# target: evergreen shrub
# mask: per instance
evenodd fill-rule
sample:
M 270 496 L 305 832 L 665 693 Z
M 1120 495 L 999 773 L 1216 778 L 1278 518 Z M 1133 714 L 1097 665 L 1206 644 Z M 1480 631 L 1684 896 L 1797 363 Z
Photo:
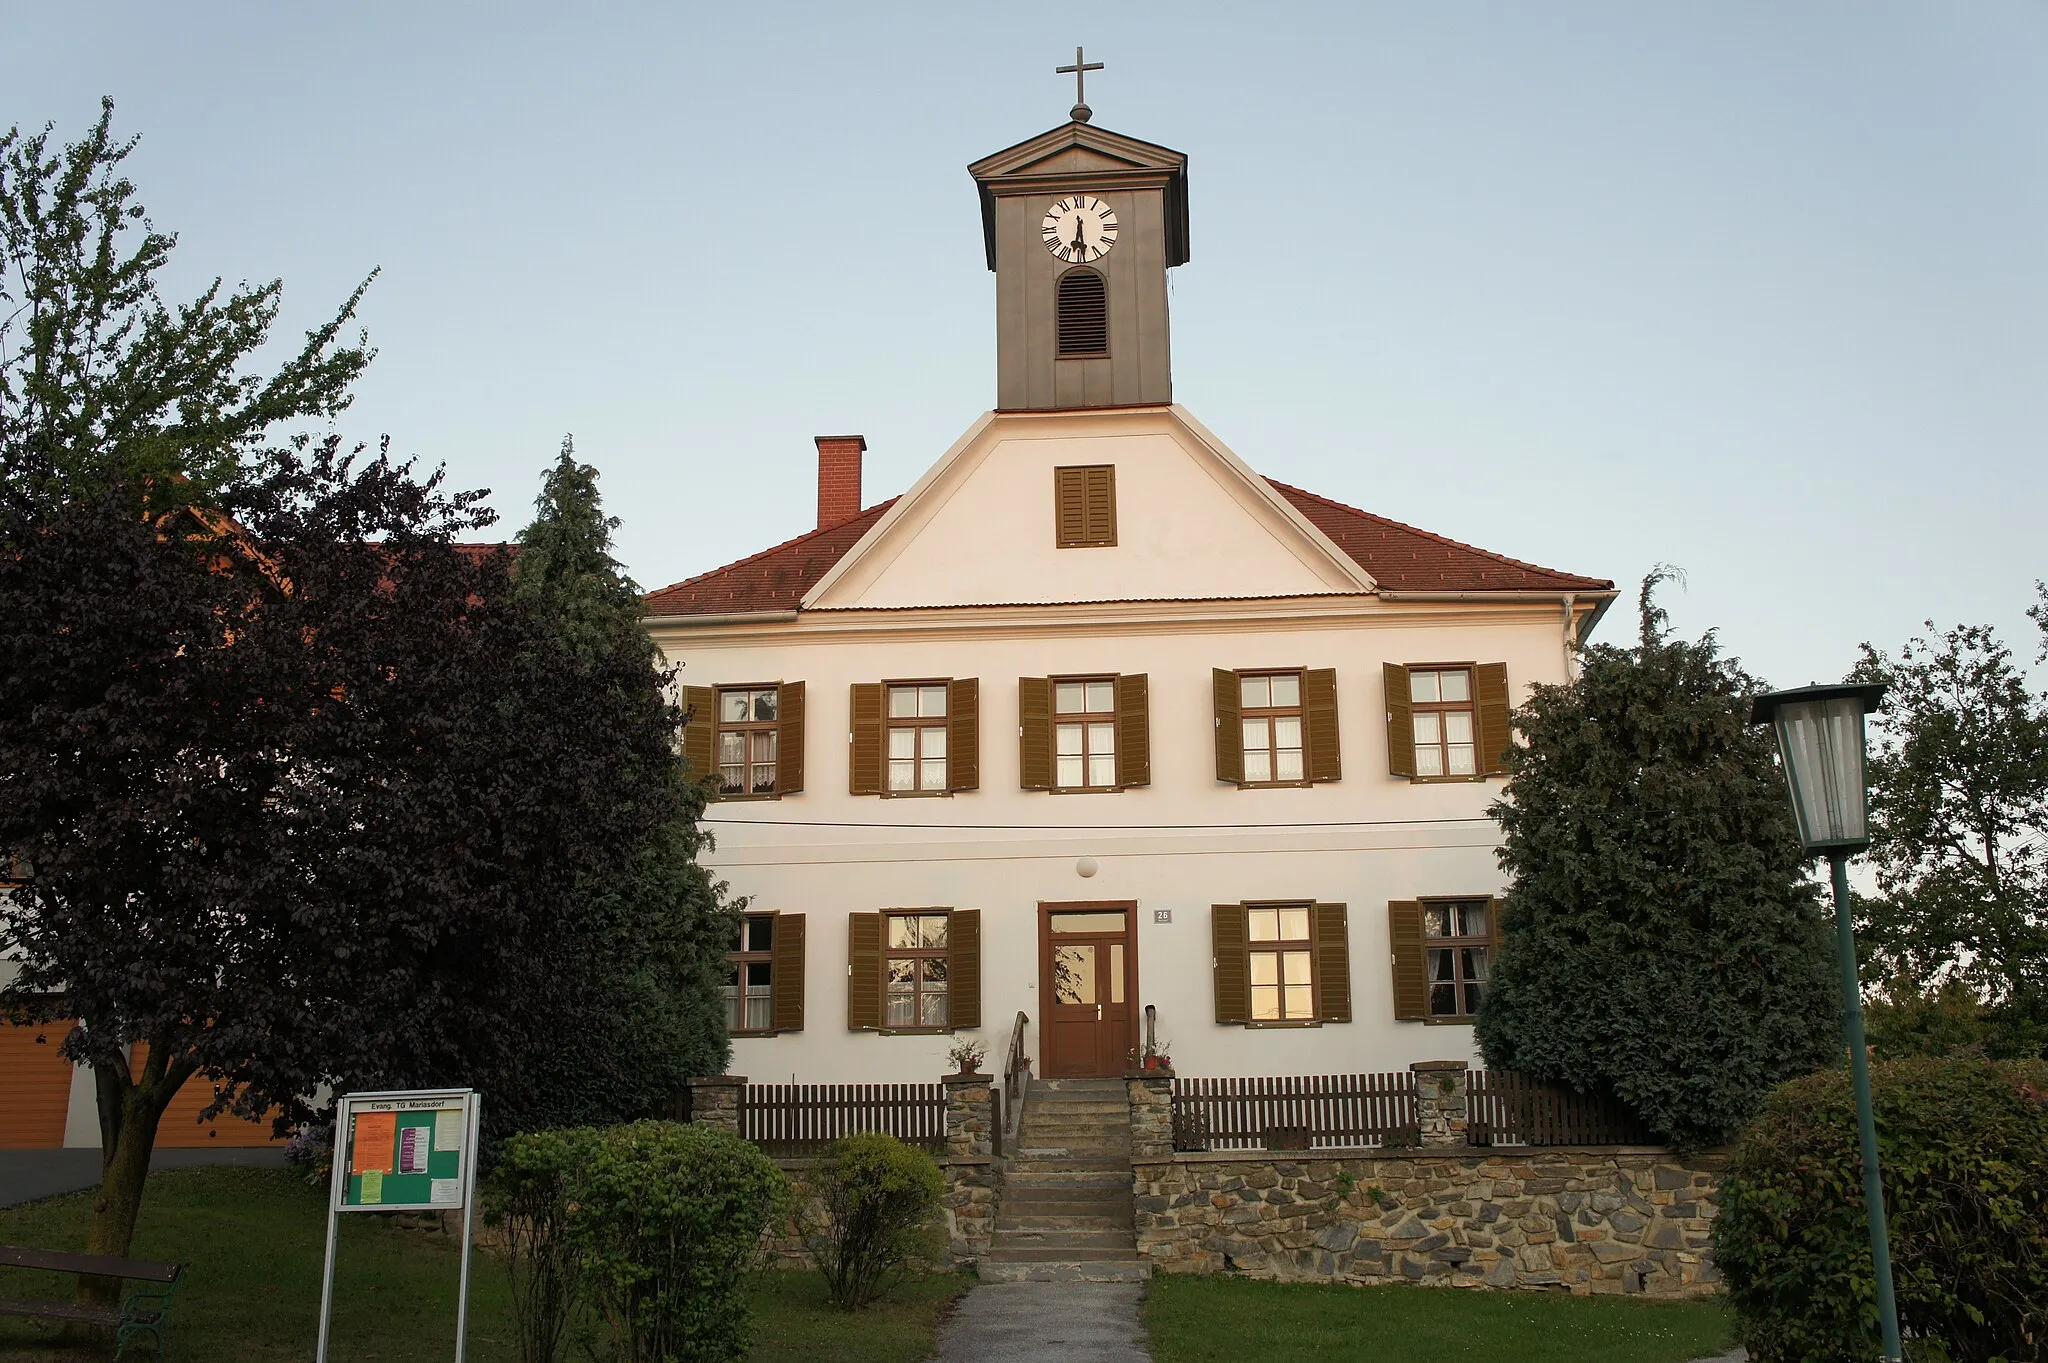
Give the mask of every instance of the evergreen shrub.
M 934 1158 L 884 1133 L 866 1132 L 837 1140 L 798 1185 L 796 1229 L 810 1257 L 826 1278 L 829 1298 L 839 1307 L 852 1311 L 876 1299 L 904 1273 L 934 1261 L 944 1246 L 934 1218 L 945 1192 L 945 1180 Z
M 1873 1066 L 1874 1102 L 1899 1316 L 1909 1359 L 1924 1363 L 2048 1360 L 2048 1064 L 1958 1058 L 1890 1061 Z M 1738 1334 L 1757 1363 L 1865 1363 L 1880 1356 L 1880 1339 L 1853 1096 L 1847 1072 L 1835 1069 L 1779 1086 L 1744 1134 L 1723 1181 L 1713 1234 L 1717 1260 L 1739 1320 Z

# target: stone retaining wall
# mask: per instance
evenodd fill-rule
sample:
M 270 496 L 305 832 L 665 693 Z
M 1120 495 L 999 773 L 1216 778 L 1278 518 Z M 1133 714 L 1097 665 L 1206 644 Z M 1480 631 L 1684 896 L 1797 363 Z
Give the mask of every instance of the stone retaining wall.
M 1710 1155 L 1683 1161 L 1669 1151 L 1633 1148 L 1558 1148 L 1461 1152 L 1440 1148 L 1398 1154 L 1379 1149 L 1306 1155 L 1237 1151 L 1181 1153 L 1133 1164 L 1138 1247 L 1162 1272 L 1236 1271 L 1269 1278 L 1565 1290 L 1574 1293 L 1636 1293 L 1661 1297 L 1705 1296 L 1719 1290 L 1707 1234 L 1716 1209 L 1717 1178 L 1726 1158 Z

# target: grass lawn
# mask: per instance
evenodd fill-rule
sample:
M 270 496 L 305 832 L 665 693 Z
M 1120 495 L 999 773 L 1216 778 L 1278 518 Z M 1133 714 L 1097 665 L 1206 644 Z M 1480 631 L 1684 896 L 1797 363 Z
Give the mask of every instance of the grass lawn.
M 1674 1363 L 1722 1352 L 1731 1347 L 1727 1315 L 1719 1304 L 1396 1286 L 1363 1288 L 1162 1274 L 1152 1280 L 1144 1311 L 1157 1363 L 1316 1363 L 1331 1359 L 1495 1363 Z
M 171 1357 L 183 1363 L 312 1359 L 326 1218 L 323 1195 L 282 1169 L 217 1167 L 167 1171 L 152 1176 L 133 1250 L 136 1257 L 187 1261 L 191 1266 L 171 1309 Z M 355 1363 L 452 1357 L 458 1260 L 453 1238 L 395 1230 L 374 1216 L 343 1218 L 330 1357 Z M 851 1318 L 824 1305 L 823 1281 L 814 1274 L 761 1273 L 751 1285 L 759 1336 L 752 1363 L 919 1363 L 932 1348 L 938 1315 L 970 1281 L 954 1274 L 908 1283 L 888 1301 Z M 472 1263 L 469 1358 L 478 1363 L 512 1363 L 507 1278 L 499 1261 L 479 1251 Z M 91 1193 L 0 1211 L 0 1243 L 74 1250 L 84 1245 Z M 49 1346 L 52 1329 L 40 1322 L 0 1317 L 0 1363 L 55 1363 L 75 1356 Z M 0 1296 L 69 1295 L 75 1279 L 8 1271 L 0 1275 Z

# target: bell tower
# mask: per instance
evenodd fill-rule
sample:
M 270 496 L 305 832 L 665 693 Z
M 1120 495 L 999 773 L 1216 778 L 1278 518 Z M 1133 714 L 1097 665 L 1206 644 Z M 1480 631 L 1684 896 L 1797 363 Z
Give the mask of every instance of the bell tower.
M 998 345 L 997 410 L 1026 411 L 1169 404 L 1172 400 L 1166 270 L 1189 260 L 1186 155 L 1092 126 L 1086 103 L 1077 103 L 1070 122 L 970 165 L 979 192 L 988 268 L 996 274 Z

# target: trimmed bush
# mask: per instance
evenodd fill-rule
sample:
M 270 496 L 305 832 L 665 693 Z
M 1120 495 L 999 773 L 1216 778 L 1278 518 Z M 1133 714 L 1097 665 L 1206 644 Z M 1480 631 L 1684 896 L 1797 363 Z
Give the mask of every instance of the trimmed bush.
M 1873 1067 L 1874 1102 L 1900 1321 L 1910 1359 L 1939 1363 L 2048 1360 L 2048 1064 L 1963 1059 L 1889 1061 Z M 1846 1070 L 1820 1073 L 1780 1086 L 1745 1133 L 1723 1180 L 1713 1232 L 1716 1256 L 1739 1319 L 1738 1334 L 1758 1363 L 1865 1363 L 1880 1356 L 1879 1332 L 1852 1090 Z
M 756 1263 L 762 1236 L 786 1206 L 788 1184 L 780 1170 L 753 1145 L 728 1133 L 697 1126 L 650 1120 L 604 1129 L 570 1182 L 572 1225 L 580 1245 L 589 1300 L 606 1326 L 617 1363 L 720 1363 L 744 1355 L 752 1335 L 743 1282 Z
M 810 1257 L 826 1278 L 830 1299 L 839 1307 L 852 1311 L 874 1300 L 911 1268 L 927 1265 L 938 1256 L 943 1242 L 933 1220 L 945 1192 L 945 1180 L 933 1157 L 886 1134 L 869 1131 L 836 1141 L 797 1187 L 796 1230 Z

